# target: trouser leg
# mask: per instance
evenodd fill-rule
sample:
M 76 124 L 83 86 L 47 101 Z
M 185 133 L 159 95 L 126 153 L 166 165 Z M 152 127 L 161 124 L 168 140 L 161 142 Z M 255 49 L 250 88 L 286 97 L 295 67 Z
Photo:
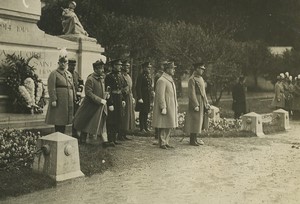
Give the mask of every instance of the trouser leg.
M 159 128 L 155 128 L 155 139 L 158 139 L 159 137 L 159 133 L 160 129 Z
M 55 125 L 55 132 L 58 132 L 65 133 L 65 126 L 63 125 Z
M 169 145 L 169 142 L 171 130 L 170 128 L 161 128 L 160 131 L 160 138 L 159 136 L 160 140 L 160 145 Z
M 141 113 L 142 121 L 142 125 L 143 129 L 148 130 L 147 120 L 148 118 L 148 112 L 146 112 L 142 111 Z
M 141 110 L 139 113 L 139 122 L 140 130 L 143 130 L 144 128 L 144 121 L 142 120 L 144 120 L 143 116 L 143 112 Z
M 85 132 L 81 132 L 80 135 L 79 142 L 82 143 L 86 143 L 87 135 L 87 133 Z

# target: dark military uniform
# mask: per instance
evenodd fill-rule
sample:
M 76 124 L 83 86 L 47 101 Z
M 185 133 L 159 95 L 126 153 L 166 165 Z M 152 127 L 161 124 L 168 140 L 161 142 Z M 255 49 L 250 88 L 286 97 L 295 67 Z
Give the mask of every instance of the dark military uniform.
M 234 118 L 237 119 L 241 116 L 241 115 L 246 113 L 246 100 L 245 87 L 240 83 L 238 83 L 234 85 L 232 89 L 232 99 L 233 97 L 232 109 L 234 112 Z
M 146 72 L 144 72 L 138 76 L 136 84 L 137 102 L 137 107 L 138 105 L 137 111 L 139 111 L 140 130 L 148 130 L 147 123 L 148 115 L 150 111 L 150 105 L 153 99 L 152 94 L 153 94 L 152 81 L 149 74 Z M 143 101 L 143 103 L 139 103 L 138 100 L 139 100 L 142 99 Z
M 120 72 L 118 72 L 113 71 L 107 75 L 105 79 L 105 86 L 107 91 L 107 87 L 110 87 L 110 98 L 109 98 L 107 103 L 108 107 L 110 106 L 114 106 L 114 110 L 112 111 L 108 111 L 107 125 L 108 139 L 109 142 L 116 142 L 117 135 L 120 131 L 121 125 L 121 120 L 123 112 L 122 101 L 124 101 L 125 94 L 122 90 L 127 86 Z

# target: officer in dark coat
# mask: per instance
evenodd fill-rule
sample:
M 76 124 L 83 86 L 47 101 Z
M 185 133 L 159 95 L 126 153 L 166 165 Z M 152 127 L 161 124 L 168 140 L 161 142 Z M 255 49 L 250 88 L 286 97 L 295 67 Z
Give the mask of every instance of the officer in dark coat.
M 239 77 L 237 84 L 234 85 L 232 89 L 232 95 L 233 101 L 232 108 L 234 112 L 234 117 L 235 119 L 239 119 L 241 115 L 246 113 L 246 98 L 244 82 L 245 84 L 245 78 L 246 77 L 243 76 Z
M 152 81 L 150 74 L 150 73 L 152 66 L 150 62 L 146 62 L 142 64 L 142 72 L 137 78 L 136 87 L 137 101 L 136 110 L 139 111 L 139 115 L 140 129 L 141 132 L 148 132 L 149 130 L 147 124 L 148 115 L 150 111 L 150 106 L 153 100 L 154 90 L 153 92 Z
M 117 142 L 117 135 L 120 133 L 121 125 L 122 120 L 121 120 L 125 105 L 126 105 L 125 98 L 125 94 L 123 91 L 127 85 L 126 84 L 120 72 L 121 71 L 122 63 L 120 59 L 116 59 L 111 61 L 110 64 L 112 67 L 112 71 L 106 76 L 105 80 L 105 84 L 106 90 L 110 90 L 110 97 L 107 103 L 108 105 L 108 114 L 107 123 L 108 141 L 113 143 L 117 145 L 122 143 Z

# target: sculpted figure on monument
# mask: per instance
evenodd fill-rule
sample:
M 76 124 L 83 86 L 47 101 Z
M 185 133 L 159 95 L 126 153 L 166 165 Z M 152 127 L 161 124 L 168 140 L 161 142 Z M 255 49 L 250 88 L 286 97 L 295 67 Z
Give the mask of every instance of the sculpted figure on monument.
M 68 8 L 63 9 L 62 16 L 62 20 L 63 32 L 65 35 L 72 34 L 82 34 L 88 36 L 88 34 L 84 29 L 77 16 L 74 11 L 76 7 L 76 2 L 72 1 L 71 1 Z

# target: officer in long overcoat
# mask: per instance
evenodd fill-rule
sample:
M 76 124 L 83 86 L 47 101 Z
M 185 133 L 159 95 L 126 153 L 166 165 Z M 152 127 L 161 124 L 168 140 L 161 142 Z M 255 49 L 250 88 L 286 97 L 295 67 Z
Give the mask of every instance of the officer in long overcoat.
M 121 140 L 132 140 L 125 134 L 136 129 L 135 120 L 135 116 L 134 109 L 135 99 L 133 98 L 132 87 L 132 80 L 129 74 L 130 68 L 130 64 L 128 61 L 124 61 L 121 69 L 121 73 L 127 85 L 123 90 L 125 97 L 124 99 L 126 104 L 125 105 L 124 110 L 122 115 L 121 130 L 119 136 L 118 134 L 118 139 Z
M 72 123 L 73 117 L 74 100 L 76 96 L 73 81 L 72 74 L 67 70 L 68 60 L 66 51 L 59 56 L 58 64 L 58 68 L 50 73 L 48 79 L 48 83 L 49 103 L 45 121 L 48 124 L 55 125 L 55 132 L 65 133 L 65 126 Z
M 107 107 L 107 99 L 109 98 L 109 94 L 105 91 L 104 78 L 104 61 L 98 60 L 93 63 L 93 68 L 94 72 L 88 76 L 85 86 L 85 97 L 82 102 L 78 110 L 75 115 L 73 123 L 75 129 L 81 132 L 80 141 L 84 143 L 86 139 L 87 134 L 102 136 L 103 144 L 104 147 L 109 146 L 114 146 L 111 142 L 109 145 L 106 133 L 106 129 Z
M 80 76 L 78 72 L 75 70 L 76 66 L 76 59 L 72 58 L 69 58 L 68 61 L 68 71 L 72 74 L 73 80 L 76 96 L 76 100 L 74 100 L 74 116 L 77 111 L 78 110 L 81 99 L 81 94 L 83 90 L 83 81 Z M 79 138 L 78 134 L 73 125 L 72 128 L 72 136 L 76 138 Z
M 160 148 L 164 149 L 173 148 L 169 143 L 171 129 L 178 127 L 178 116 L 177 118 L 178 107 L 176 91 L 176 87 L 172 76 L 174 76 L 175 68 L 174 62 L 168 62 L 164 68 L 164 72 L 157 82 L 156 87 L 154 100 L 153 117 L 152 126 L 159 129 L 159 142 Z
M 184 131 L 190 135 L 190 145 L 197 146 L 204 144 L 203 140 L 197 141 L 197 135 L 201 133 L 204 121 L 204 119 L 208 119 L 204 115 L 204 111 L 211 109 L 207 99 L 205 87 L 205 83 L 202 77 L 203 73 L 204 73 L 205 67 L 202 62 L 198 62 L 193 65 L 194 71 L 188 81 L 188 97 L 189 99 L 188 108 L 185 120 Z
M 143 132 L 147 132 L 149 131 L 147 122 L 148 118 L 148 115 L 150 111 L 150 107 L 153 100 L 154 91 L 153 90 L 152 83 L 152 79 L 150 75 L 150 73 L 152 66 L 150 62 L 144 62 L 142 65 L 142 73 L 137 77 L 136 86 L 137 102 L 136 107 L 137 105 L 136 110 L 139 111 L 139 115 L 140 131 Z
M 118 145 L 122 143 L 117 142 L 117 136 L 120 132 L 122 125 L 122 115 L 126 104 L 125 99 L 125 94 L 124 89 L 127 85 L 124 80 L 120 72 L 121 71 L 122 63 L 120 59 L 115 59 L 117 60 L 112 60 L 110 63 L 112 67 L 112 72 L 108 74 L 105 78 L 105 84 L 106 90 L 110 89 L 110 97 L 108 101 L 108 112 L 107 125 L 108 137 L 108 141 Z

